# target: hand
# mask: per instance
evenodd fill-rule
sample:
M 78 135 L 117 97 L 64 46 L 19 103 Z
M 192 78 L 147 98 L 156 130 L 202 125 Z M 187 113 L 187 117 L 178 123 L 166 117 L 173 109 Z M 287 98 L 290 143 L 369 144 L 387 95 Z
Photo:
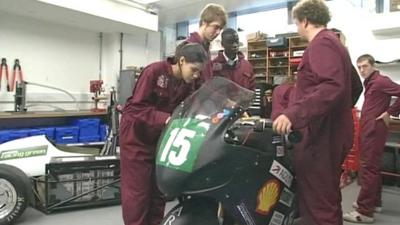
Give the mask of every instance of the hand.
M 382 113 L 378 118 L 377 116 L 376 120 L 380 120 L 382 119 L 386 126 L 389 127 L 390 117 L 389 113 L 387 112 Z
M 292 124 L 288 117 L 283 114 L 279 116 L 273 121 L 273 130 L 277 133 L 282 135 L 283 134 L 289 134 L 291 131 Z

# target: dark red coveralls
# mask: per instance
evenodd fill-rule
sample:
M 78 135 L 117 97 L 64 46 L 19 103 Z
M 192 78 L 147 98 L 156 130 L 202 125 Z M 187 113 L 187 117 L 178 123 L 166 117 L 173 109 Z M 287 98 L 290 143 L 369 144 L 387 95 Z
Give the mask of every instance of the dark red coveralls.
M 212 64 L 211 60 L 210 49 L 209 50 L 210 43 L 204 41 L 197 32 L 194 32 L 190 34 L 190 35 L 185 41 L 189 42 L 190 43 L 197 43 L 202 45 L 207 53 L 208 53 L 208 63 L 204 66 L 202 72 L 201 70 L 200 78 L 195 81 L 194 86 L 195 84 L 195 89 L 197 89 L 206 81 L 212 78 Z
M 342 217 L 340 183 L 341 165 L 352 145 L 353 133 L 351 91 L 351 62 L 348 52 L 334 33 L 325 29 L 318 33 L 310 43 L 304 53 L 302 61 L 299 65 L 298 70 L 296 86 L 293 90 L 293 99 L 289 103 L 289 107 L 282 112 L 292 121 L 293 129 L 302 131 L 303 137 L 302 142 L 294 146 L 294 163 L 296 174 L 300 213 L 304 225 L 343 225 Z
M 284 83 L 274 88 L 272 98 L 272 108 L 271 119 L 274 120 L 281 114 L 282 114 L 282 111 L 288 107 L 291 94 L 294 87 L 294 84 Z
M 173 77 L 171 64 L 167 61 L 162 61 L 151 64 L 144 69 L 135 86 L 132 96 L 128 99 L 122 115 L 120 131 L 121 165 L 121 177 L 122 207 L 123 217 L 125 225 L 159 225 L 163 217 L 164 213 L 165 201 L 155 182 L 155 159 L 157 142 L 168 118 L 176 106 L 189 95 L 192 89 L 192 85 L 185 84 L 183 80 L 179 80 Z
M 376 71 L 364 81 L 365 90 L 364 94 L 365 98 L 360 118 L 361 136 L 360 163 L 361 167 L 361 189 L 357 200 L 358 206 L 357 211 L 362 214 L 371 217 L 373 216 L 374 209 L 376 206 L 381 207 L 381 194 L 382 182 L 380 172 L 380 168 L 382 156 L 388 132 L 388 129 L 382 120 L 376 120 L 381 114 L 387 111 L 390 115 L 397 116 L 400 111 L 400 98 L 398 98 L 394 104 L 389 107 L 392 96 L 400 97 L 400 86 L 389 79 L 388 77 L 380 75 L 379 71 Z
M 220 76 L 231 80 L 241 86 L 250 90 L 255 90 L 255 79 L 252 66 L 244 57 L 244 55 L 240 52 L 238 52 L 238 60 L 235 65 L 232 66 L 228 65 L 226 60 L 223 54 L 223 51 L 220 51 L 217 57 L 212 61 L 213 69 L 213 76 Z
M 271 119 L 274 120 L 282 113 L 282 111 L 288 107 L 292 91 L 294 87 L 294 84 L 286 83 L 285 83 L 276 87 L 273 92 L 272 106 L 272 110 Z M 352 93 L 351 91 L 352 101 L 352 105 L 354 106 L 357 102 L 362 92 L 363 88 L 360 78 L 354 66 L 352 66 L 351 81 L 351 85 Z

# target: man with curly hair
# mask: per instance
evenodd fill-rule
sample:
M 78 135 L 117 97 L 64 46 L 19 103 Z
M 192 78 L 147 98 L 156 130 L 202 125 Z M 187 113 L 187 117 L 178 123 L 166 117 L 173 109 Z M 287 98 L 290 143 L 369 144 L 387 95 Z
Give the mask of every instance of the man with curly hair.
M 335 33 L 325 28 L 330 20 L 330 12 L 323 0 L 302 0 L 293 8 L 292 15 L 299 34 L 309 42 L 298 68 L 296 86 L 293 90 L 289 104 L 273 122 L 273 129 L 280 134 L 288 134 L 292 129 L 301 131 L 304 139 L 294 147 L 294 165 L 296 174 L 301 222 L 305 225 L 343 225 L 342 216 L 340 183 L 341 165 L 352 145 L 353 131 L 352 113 L 351 82 L 352 64 L 347 50 Z

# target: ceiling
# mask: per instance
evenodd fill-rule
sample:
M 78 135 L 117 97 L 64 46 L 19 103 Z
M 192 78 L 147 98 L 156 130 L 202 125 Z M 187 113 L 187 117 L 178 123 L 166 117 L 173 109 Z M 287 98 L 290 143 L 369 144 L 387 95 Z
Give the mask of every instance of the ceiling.
M 66 25 L 99 32 L 122 32 L 133 33 L 143 29 L 126 24 L 109 20 L 91 15 L 40 2 L 35 0 L 0 0 L 0 13 L 4 12 L 10 14 L 43 20 L 53 23 Z M 189 20 L 198 19 L 200 12 L 205 5 L 212 2 L 223 5 L 228 12 L 237 11 L 275 4 L 294 0 L 216 0 L 212 1 L 208 0 L 160 0 L 149 5 L 157 8 L 160 27 L 167 25 L 172 25 L 178 22 Z
M 200 12 L 205 5 L 209 3 L 215 3 L 223 5 L 227 12 L 246 10 L 247 9 L 266 6 L 286 2 L 294 0 L 216 0 L 212 1 L 208 0 L 160 0 L 154 4 L 159 10 L 159 23 L 162 25 L 174 24 L 182 21 L 189 20 L 198 19 Z
M 134 33 L 140 31 L 144 31 L 144 29 L 127 24 L 80 12 L 64 8 L 34 0 L 0 0 L 0 13 L 10 14 L 30 18 L 41 20 L 56 24 L 60 24 L 79 28 L 90 31 L 111 33 L 115 32 Z

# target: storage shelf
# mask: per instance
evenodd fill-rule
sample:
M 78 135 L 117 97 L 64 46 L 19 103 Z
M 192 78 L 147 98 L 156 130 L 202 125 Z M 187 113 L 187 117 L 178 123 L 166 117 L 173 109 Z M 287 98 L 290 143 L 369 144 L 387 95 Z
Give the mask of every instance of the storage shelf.
M 261 48 L 259 49 L 248 49 L 248 52 L 256 52 L 267 51 L 267 49 L 265 48 Z
M 281 56 L 283 57 L 269 57 L 269 59 L 286 59 L 289 57 L 285 56 Z
M 268 66 L 268 68 L 288 68 L 288 65 L 284 65 L 286 66 Z
M 301 45 L 297 46 L 292 46 L 290 47 L 293 51 L 293 49 L 299 50 L 297 49 L 303 49 L 307 48 L 307 45 Z
M 260 43 L 266 43 L 266 39 L 264 39 L 262 40 L 249 41 L 247 42 L 251 44 Z
M 267 76 L 265 75 L 255 75 L 255 78 L 265 78 Z
M 256 61 L 265 60 L 268 58 L 262 57 L 260 58 L 250 58 L 247 60 L 252 61 Z
M 284 74 L 282 75 L 278 74 L 272 75 L 274 74 L 270 75 L 267 76 L 271 77 L 285 77 L 289 75 Z

